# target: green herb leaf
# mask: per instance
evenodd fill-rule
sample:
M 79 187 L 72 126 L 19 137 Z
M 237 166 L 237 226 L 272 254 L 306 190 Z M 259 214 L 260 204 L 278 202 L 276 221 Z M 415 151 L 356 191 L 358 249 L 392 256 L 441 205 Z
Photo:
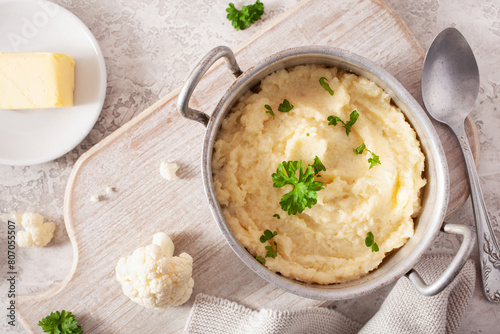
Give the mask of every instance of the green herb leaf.
M 381 163 L 379 159 L 379 156 L 370 151 L 371 155 L 371 158 L 368 159 L 368 161 L 370 164 L 370 169 L 376 165 L 382 164 Z
M 232 23 L 233 27 L 237 30 L 243 30 L 249 27 L 253 23 L 261 19 L 264 12 L 264 5 L 258 0 L 252 5 L 247 5 L 243 6 L 241 10 L 236 9 L 233 3 L 229 3 L 228 8 L 226 7 L 227 17 Z
M 290 104 L 290 102 L 286 99 L 279 105 L 278 110 L 278 111 L 283 112 L 288 112 L 292 110 L 294 106 Z
M 267 251 L 266 256 L 264 257 L 268 258 L 266 257 L 276 258 L 278 253 L 277 252 L 277 245 L 275 241 L 274 244 L 276 248 L 276 250 L 273 249 L 272 246 L 265 246 L 265 248 Z
M 368 232 L 366 237 L 365 240 L 365 244 L 367 247 L 371 247 L 372 252 L 378 252 L 379 250 L 379 246 L 374 241 L 374 236 L 372 232 Z
M 267 252 L 265 256 L 267 259 L 267 257 L 276 258 L 277 254 L 277 244 L 274 240 L 271 245 L 265 246 L 265 248 Z M 272 232 L 271 230 L 266 229 L 263 234 L 260 238 L 261 243 L 264 243 L 273 239 L 273 237 L 277 235 L 277 231 Z M 255 258 L 261 262 L 261 263 L 265 264 L 265 259 L 259 256 Z M 273 245 L 275 246 L 273 249 Z
M 280 188 L 287 184 L 294 185 L 299 182 L 295 174 L 296 170 L 301 166 L 301 161 L 283 161 L 278 167 L 276 173 L 272 173 L 273 187 Z
M 344 126 L 344 128 L 346 129 L 346 133 L 348 136 L 351 130 L 351 127 L 354 125 L 357 120 L 359 116 L 359 114 L 355 109 L 350 115 L 350 119 Z
M 354 153 L 358 154 L 358 155 L 363 153 L 363 152 L 366 147 L 364 143 L 362 144 L 358 147 L 354 149 L 353 148 Z
M 370 164 L 370 169 L 376 165 L 381 164 L 379 157 L 379 156 L 374 153 L 370 150 L 366 148 L 365 144 L 364 143 L 358 147 L 352 150 L 357 154 L 362 154 L 365 149 L 371 154 L 371 157 L 367 159 Z
M 346 131 L 347 136 L 351 132 L 351 128 L 356 122 L 359 116 L 359 113 L 355 110 L 353 110 L 350 115 L 350 118 L 348 122 L 344 122 L 338 117 L 333 115 L 328 117 L 327 120 L 329 121 L 328 125 L 332 125 L 336 126 L 337 122 L 341 122 Z
M 308 133 L 305 135 L 308 137 L 311 135 Z
M 282 210 L 287 211 L 289 215 L 292 215 L 303 212 L 306 207 L 310 208 L 317 203 L 317 191 L 324 189 L 321 181 L 314 181 L 314 172 L 312 166 L 308 166 L 304 171 L 305 166 L 301 165 L 301 161 L 283 161 L 278 167 L 276 173 L 272 173 L 273 187 L 280 188 L 286 185 L 292 185 L 293 189 L 282 196 L 280 203 Z M 299 179 L 295 175 L 297 170 L 299 170 Z
M 373 245 L 374 241 L 374 236 L 372 232 L 368 232 L 366 237 L 365 240 L 365 244 L 367 247 L 371 247 Z
M 279 214 L 274 214 L 273 217 L 276 217 L 277 219 L 281 219 L 280 218 Z
M 318 176 L 317 174 L 322 171 L 326 171 L 326 168 L 321 161 L 316 155 L 312 167 L 314 171 L 314 174 Z
M 328 81 L 325 77 L 321 77 L 319 80 L 320 84 L 330 95 L 334 95 L 334 92 L 330 87 L 328 83 Z
M 264 232 L 264 233 L 260 238 L 261 243 L 265 243 L 267 241 L 272 239 L 277 233 L 276 231 L 272 232 L 271 230 L 266 229 Z
M 51 314 L 39 321 L 38 325 L 42 328 L 43 332 L 47 333 L 56 334 L 82 334 L 83 332 L 81 328 L 77 323 L 77 321 L 72 313 L 63 310 L 61 311 L 51 312 Z
M 337 124 L 337 122 L 341 122 L 343 125 L 344 123 L 339 117 L 335 116 L 331 115 L 333 116 L 329 116 L 328 119 L 329 122 L 328 125 L 332 125 L 336 126 Z
M 266 111 L 266 113 L 268 113 L 272 115 L 274 119 L 274 115 L 275 116 L 273 111 L 271 107 L 270 106 L 266 104 L 264 107 L 265 107 Z

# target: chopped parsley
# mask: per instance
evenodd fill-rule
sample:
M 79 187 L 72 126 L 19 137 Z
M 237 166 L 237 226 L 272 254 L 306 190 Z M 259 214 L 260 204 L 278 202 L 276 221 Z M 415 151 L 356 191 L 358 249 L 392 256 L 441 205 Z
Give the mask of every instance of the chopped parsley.
M 292 110 L 294 106 L 286 99 L 278 106 L 278 111 L 283 112 L 288 112 Z M 267 104 L 263 107 L 267 110 L 264 112 L 271 114 L 273 117 L 274 119 L 275 114 L 270 105 Z
M 274 119 L 274 115 L 275 116 L 273 111 L 271 107 L 270 106 L 266 104 L 264 107 L 265 107 L 266 111 L 266 113 L 268 113 L 272 115 Z
M 290 104 L 290 102 L 286 99 L 284 99 L 283 103 L 280 104 L 278 108 L 278 111 L 283 112 L 288 112 L 292 110 L 294 106 Z
M 347 135 L 351 132 L 351 128 L 356 122 L 359 116 L 359 113 L 355 110 L 351 112 L 349 121 L 347 122 L 342 121 L 339 117 L 333 115 L 328 117 L 328 121 L 329 121 L 328 125 L 332 125 L 336 126 L 338 122 L 342 123 Z
M 274 214 L 273 217 L 277 217 L 275 218 L 280 219 L 280 215 L 278 214 Z
M 264 234 L 260 237 L 260 241 L 261 243 L 265 243 L 268 241 L 272 241 L 271 245 L 265 246 L 266 252 L 267 250 L 265 257 L 257 256 L 256 257 L 257 260 L 263 264 L 267 263 L 266 262 L 265 258 L 267 258 L 268 257 L 272 258 L 276 258 L 278 253 L 277 252 L 277 243 L 271 240 L 277 235 L 277 231 L 272 232 L 271 230 L 265 229 Z
M 378 247 L 377 243 L 374 242 L 374 236 L 372 232 L 368 232 L 366 237 L 365 240 L 365 244 L 367 247 L 371 247 L 372 251 L 373 252 L 377 252 L 379 251 L 379 247 Z
M 321 161 L 316 155 L 312 166 L 315 175 L 319 176 L 318 173 L 322 171 L 326 171 L 326 168 Z
M 317 194 L 316 192 L 324 188 L 322 187 L 323 183 L 319 181 L 315 181 L 314 177 L 317 172 L 313 171 L 314 164 L 305 168 L 301 161 L 283 161 L 278 167 L 276 173 L 272 173 L 273 187 L 280 188 L 286 185 L 292 185 L 293 189 L 281 197 L 280 205 L 283 211 L 287 211 L 289 215 L 294 215 L 303 212 L 306 207 L 310 208 L 317 203 Z M 325 167 L 317 157 L 317 161 L 315 169 L 320 170 Z M 296 172 L 299 169 L 299 176 L 297 179 Z
M 226 9 L 227 14 L 227 18 L 232 22 L 233 27 L 237 30 L 243 30 L 249 27 L 253 23 L 261 19 L 264 12 L 264 5 L 258 0 L 254 4 L 242 6 L 241 10 L 236 9 L 233 3 L 229 3 L 228 7 Z
M 267 251 L 266 256 L 264 257 L 276 258 L 278 253 L 277 252 L 277 246 L 276 242 L 273 242 L 275 249 L 273 249 L 273 246 L 265 246 L 265 248 Z
M 265 242 L 270 240 L 278 233 L 275 231 L 273 232 L 267 229 L 263 232 L 265 233 L 260 237 L 260 241 L 261 243 L 265 243 Z
M 355 153 L 359 155 L 360 154 L 362 154 L 366 147 L 364 143 L 358 147 L 352 150 L 355 152 Z
M 325 77 L 321 77 L 319 80 L 320 84 L 330 95 L 334 95 L 334 92 L 330 87 L 328 83 L 328 81 Z
M 264 258 L 260 256 L 256 256 L 256 259 L 263 264 L 267 263 L 266 262 L 265 258 Z
M 368 160 L 368 161 L 370 164 L 370 169 L 375 166 L 381 164 L 379 157 L 379 156 L 374 153 L 368 149 L 367 149 L 365 144 L 363 142 L 363 144 L 353 150 L 357 155 L 362 154 L 364 150 L 368 151 L 371 155 L 371 156 Z
M 370 162 L 370 167 L 368 168 L 371 168 L 382 163 L 380 162 L 379 157 L 379 156 L 370 151 L 371 155 L 372 155 L 371 158 L 368 159 L 369 164 Z

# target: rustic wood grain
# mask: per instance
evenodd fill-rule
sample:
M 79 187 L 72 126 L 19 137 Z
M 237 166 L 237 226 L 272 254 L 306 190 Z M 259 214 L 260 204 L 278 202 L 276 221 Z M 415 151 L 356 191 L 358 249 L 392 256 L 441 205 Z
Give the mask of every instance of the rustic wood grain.
M 74 262 L 70 273 L 60 285 L 44 293 L 18 297 L 17 305 L 20 318 L 28 332 L 34 332 L 38 321 L 50 311 L 64 309 L 73 311 L 86 333 L 149 333 L 182 332 L 196 294 L 200 292 L 231 299 L 253 308 L 270 308 L 285 309 L 320 305 L 324 302 L 297 297 L 268 284 L 244 265 L 226 244 L 211 216 L 202 186 L 200 171 L 201 146 L 205 130 L 202 125 L 182 118 L 175 109 L 177 90 L 169 94 L 91 149 L 79 159 L 72 171 L 65 195 L 65 224 L 74 249 Z M 236 57 L 243 71 L 272 53 L 291 47 L 314 44 L 335 46 L 355 52 L 378 63 L 394 75 L 416 98 L 420 101 L 420 76 L 424 52 L 396 14 L 383 3 L 373 0 L 338 1 L 333 6 L 329 0 L 311 0 L 302 2 L 260 31 L 236 50 Z M 151 243 L 152 235 L 160 230 L 171 235 L 176 247 L 175 255 L 186 251 L 194 257 L 193 273 L 195 282 L 193 296 L 185 305 L 165 310 L 146 309 L 132 302 L 122 294 L 114 269 L 119 258 L 130 254 L 137 248 Z M 451 174 L 450 214 L 462 205 L 467 195 L 467 185 L 463 160 L 456 140 L 446 127 L 436 125 L 445 148 Z M 234 79 L 221 61 L 202 79 L 194 95 L 190 106 L 210 112 Z M 159 166 L 163 159 L 178 163 L 180 180 L 167 182 L 159 174 Z M 469 122 L 472 146 L 478 152 L 477 134 L 473 122 Z M 97 203 L 90 202 L 90 195 L 102 195 L 102 200 Z M 106 186 L 114 187 L 116 191 L 108 195 L 105 191 Z

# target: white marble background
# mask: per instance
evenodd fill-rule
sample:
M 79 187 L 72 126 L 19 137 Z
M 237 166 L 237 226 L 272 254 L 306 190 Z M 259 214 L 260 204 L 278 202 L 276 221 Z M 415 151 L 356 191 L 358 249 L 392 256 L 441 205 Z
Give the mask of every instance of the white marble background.
M 200 0 L 123 0 L 117 1 L 95 0 L 59 0 L 54 1 L 76 14 L 91 30 L 99 42 L 106 61 L 108 78 L 107 95 L 103 111 L 92 131 L 74 150 L 53 162 L 27 167 L 0 166 L 0 213 L 11 212 L 38 211 L 57 224 L 54 240 L 45 249 L 18 249 L 17 262 L 19 271 L 17 293 L 42 291 L 61 282 L 71 267 L 72 251 L 63 220 L 63 196 L 71 168 L 80 155 L 157 100 L 181 84 L 195 63 L 212 47 L 223 44 L 234 48 L 274 18 L 296 4 L 299 0 L 264 0 L 265 12 L 262 20 L 245 31 L 235 31 L 224 15 L 229 0 L 204 1 Z M 500 0 L 430 0 L 420 1 L 388 0 L 389 4 L 397 11 L 424 48 L 428 47 L 434 35 L 450 25 L 458 28 L 470 43 L 478 61 L 481 77 L 481 88 L 474 116 L 478 125 L 481 150 L 479 173 L 490 215 L 499 237 L 500 190 L 500 113 L 497 109 L 500 91 L 500 58 L 498 54 L 500 43 Z M 482 293 L 478 274 L 475 294 L 462 325 L 460 333 L 499 333 L 500 306 L 486 302 Z M 333 308 L 363 323 L 378 309 L 388 291 L 388 288 L 365 297 L 334 303 Z M 6 299 L 6 227 L 3 223 L 0 228 L 0 299 Z M 454 254 L 460 244 L 456 238 L 444 236 L 437 238 L 428 252 Z M 469 201 L 449 222 L 472 224 L 473 218 Z M 20 325 L 10 328 L 3 311 L 0 320 L 0 333 L 25 333 Z M 253 0 L 234 0 L 237 8 Z M 477 258 L 477 251 L 472 257 Z

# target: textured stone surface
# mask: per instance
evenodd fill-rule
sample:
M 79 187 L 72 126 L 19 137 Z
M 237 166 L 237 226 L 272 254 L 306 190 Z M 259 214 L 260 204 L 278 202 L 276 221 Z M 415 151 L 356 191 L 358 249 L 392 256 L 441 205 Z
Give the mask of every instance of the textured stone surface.
M 214 46 L 222 44 L 234 47 L 247 39 L 260 28 L 299 1 L 293 0 L 278 0 L 264 1 L 266 11 L 261 21 L 244 31 L 236 32 L 225 18 L 226 1 L 123 0 L 119 1 L 91 0 L 57 0 L 56 2 L 74 13 L 90 28 L 99 42 L 106 60 L 108 79 L 107 97 L 100 117 L 90 134 L 74 150 L 53 162 L 27 167 L 0 166 L 0 213 L 11 212 L 38 211 L 57 224 L 54 240 L 44 249 L 17 249 L 18 278 L 16 293 L 43 291 L 61 282 L 69 270 L 72 260 L 72 248 L 64 228 L 63 213 L 63 201 L 66 182 L 72 167 L 80 155 L 161 97 L 180 85 L 199 58 Z M 458 28 L 470 43 L 478 61 L 481 74 L 481 89 L 474 116 L 478 124 L 481 151 L 479 171 L 487 206 L 499 238 L 498 220 L 500 216 L 500 172 L 497 166 L 500 161 L 500 115 L 497 110 L 500 91 L 500 59 L 497 51 L 500 40 L 500 0 L 473 1 L 434 0 L 418 1 L 388 0 L 389 4 L 396 10 L 424 48 L 429 46 L 434 35 L 450 25 Z M 500 306 L 488 303 L 483 296 L 478 273 L 475 295 L 460 329 L 460 333 L 497 333 L 495 326 L 500 318 Z M 335 303 L 331 306 L 356 320 L 365 322 L 378 308 L 390 289 L 386 288 L 371 295 L 352 300 Z M 0 224 L 0 266 L 0 299 L 5 299 L 7 294 L 6 273 L 6 224 Z M 460 247 L 457 238 L 440 235 L 428 252 L 453 254 Z M 463 208 L 451 218 L 449 222 L 473 224 L 472 209 L 468 201 Z M 4 316 L 0 322 L 0 332 L 24 333 L 20 325 L 11 329 Z M 251 2 L 236 0 L 236 6 Z M 477 259 L 477 250 L 473 256 Z

